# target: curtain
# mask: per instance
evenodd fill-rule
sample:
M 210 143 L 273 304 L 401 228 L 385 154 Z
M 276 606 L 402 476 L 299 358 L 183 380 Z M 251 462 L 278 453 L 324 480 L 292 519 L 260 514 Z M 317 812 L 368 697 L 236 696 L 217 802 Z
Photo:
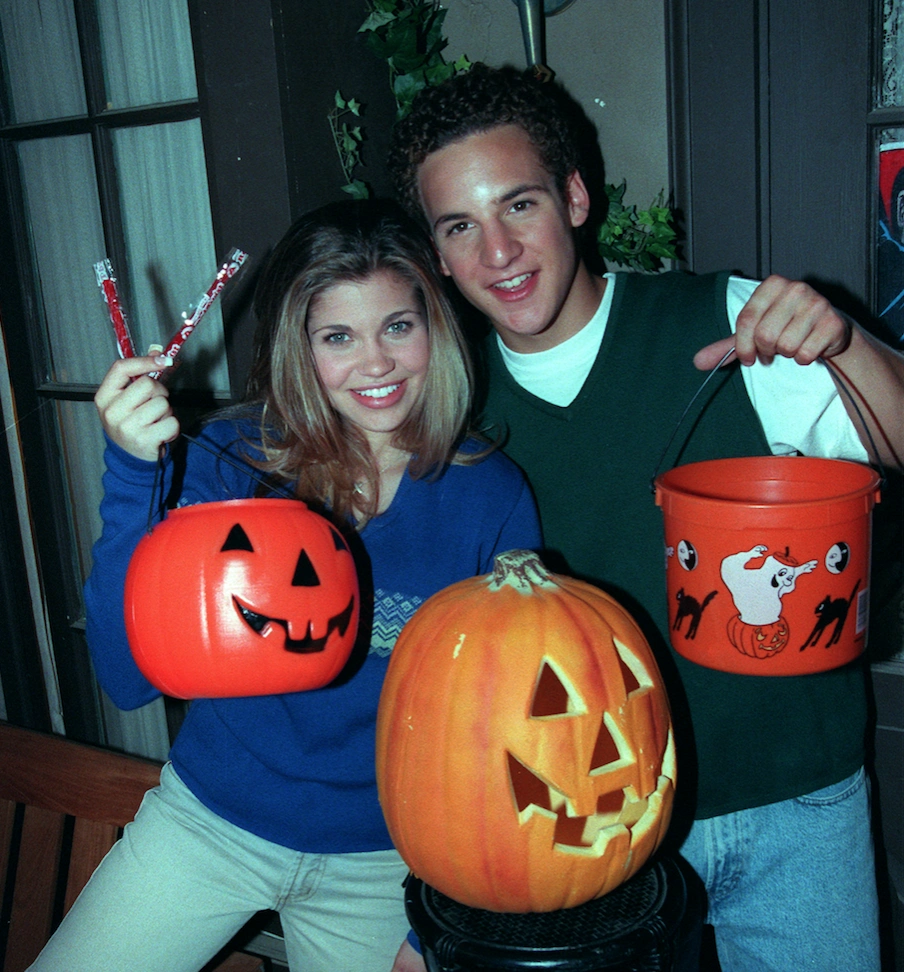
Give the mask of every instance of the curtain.
M 8 120 L 13 124 L 83 115 L 86 111 L 85 93 L 77 39 L 75 18 L 72 3 L 52 0 L 0 0 L 0 26 L 5 74 L 5 87 L 11 116 Z
M 107 97 L 111 109 L 168 103 L 197 97 L 197 93 L 187 3 L 168 0 L 155 0 L 141 3 L 122 0 L 97 0 L 97 5 Z
M 23 194 L 23 234 L 32 262 L 39 342 L 45 353 L 38 381 L 55 385 L 56 442 L 47 444 L 63 467 L 76 549 L 59 559 L 72 565 L 79 588 L 91 567 L 91 547 L 99 532 L 103 438 L 92 402 L 66 398 L 68 385 L 98 385 L 117 353 L 108 311 L 94 274 L 94 264 L 107 257 L 104 222 L 123 238 L 126 266 L 113 266 L 139 353 L 151 343 L 165 343 L 213 280 L 222 255 L 215 252 L 200 122 L 196 119 L 159 124 L 139 116 L 88 118 L 83 56 L 100 56 L 104 88 L 93 97 L 110 112 L 198 100 L 187 0 L 94 0 L 98 29 L 79 38 L 73 0 L 0 0 L 0 51 L 6 124 L 43 123 L 65 118 L 84 119 L 84 134 L 60 133 L 52 127 L 13 141 Z M 183 349 L 173 383 L 229 396 L 220 307 L 214 304 Z M 107 741 L 128 751 L 164 759 L 169 748 L 163 700 L 131 713 L 120 712 L 101 695 Z M 115 185 L 99 189 L 94 151 L 97 144 L 110 144 L 115 162 Z M 103 215 L 103 205 L 111 192 L 117 194 L 122 226 L 114 228 L 115 213 Z M 31 585 L 36 606 L 41 598 L 41 582 Z M 4 321 L 4 326 L 24 326 L 24 322 Z
M 215 252 L 199 120 L 163 125 L 113 130 L 113 140 L 124 220 L 135 341 L 142 352 L 150 342 L 165 344 L 182 323 L 182 315 L 189 311 L 214 280 L 218 262 Z M 180 353 L 180 366 L 170 383 L 204 387 L 227 396 L 229 385 L 219 303 L 214 303 Z

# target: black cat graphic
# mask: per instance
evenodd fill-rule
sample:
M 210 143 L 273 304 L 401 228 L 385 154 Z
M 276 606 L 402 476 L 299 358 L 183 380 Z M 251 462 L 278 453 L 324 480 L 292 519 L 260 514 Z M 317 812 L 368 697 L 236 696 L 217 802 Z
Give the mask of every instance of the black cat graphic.
M 688 627 L 684 635 L 687 640 L 695 639 L 703 611 L 712 599 L 718 592 L 714 590 L 707 594 L 702 603 L 698 602 L 695 598 L 687 594 L 682 587 L 675 595 L 679 605 L 672 628 L 675 631 L 679 631 L 684 618 L 691 618 Z
M 834 599 L 828 595 L 818 604 L 814 610 L 818 617 L 813 629 L 807 639 L 801 647 L 801 651 L 812 645 L 816 645 L 827 628 L 834 623 L 835 627 L 825 645 L 825 649 L 838 642 L 845 624 L 849 610 L 861 582 L 859 577 L 848 600 L 841 598 Z

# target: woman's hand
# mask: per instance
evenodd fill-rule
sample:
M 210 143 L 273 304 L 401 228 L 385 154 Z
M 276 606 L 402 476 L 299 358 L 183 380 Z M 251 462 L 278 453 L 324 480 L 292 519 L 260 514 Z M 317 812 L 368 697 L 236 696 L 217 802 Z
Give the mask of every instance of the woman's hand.
M 180 427 L 170 405 L 166 385 L 148 375 L 171 365 L 171 360 L 158 355 L 127 358 L 114 362 L 95 394 L 94 400 L 104 429 L 111 440 L 136 458 L 152 461 L 157 459 L 160 446 L 179 437 Z

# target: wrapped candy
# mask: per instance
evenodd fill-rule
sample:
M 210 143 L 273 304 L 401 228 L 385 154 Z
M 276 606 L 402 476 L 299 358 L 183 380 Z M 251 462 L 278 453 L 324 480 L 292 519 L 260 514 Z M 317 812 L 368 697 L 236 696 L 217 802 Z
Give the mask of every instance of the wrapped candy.
M 162 354 L 171 359 L 175 358 L 184 343 L 231 278 L 236 275 L 247 258 L 247 253 L 237 248 L 232 248 L 221 265 L 214 280 L 190 311 L 183 313 L 183 323 L 162 350 Z M 94 264 L 96 277 L 108 307 L 120 356 L 126 358 L 136 356 L 135 348 L 116 288 L 116 281 L 109 258 Z M 162 371 L 150 372 L 150 377 L 159 378 Z
M 105 259 L 94 264 L 94 268 L 98 284 L 101 288 L 104 299 L 107 304 L 117 343 L 119 353 L 122 358 L 134 357 L 136 353 L 129 326 L 121 305 L 110 259 Z
M 191 311 L 183 313 L 183 324 L 165 346 L 162 354 L 173 360 L 184 343 L 231 278 L 235 276 L 247 258 L 247 253 L 234 247 L 229 253 L 218 271 L 214 280 Z M 159 377 L 163 372 L 152 372 L 151 377 Z

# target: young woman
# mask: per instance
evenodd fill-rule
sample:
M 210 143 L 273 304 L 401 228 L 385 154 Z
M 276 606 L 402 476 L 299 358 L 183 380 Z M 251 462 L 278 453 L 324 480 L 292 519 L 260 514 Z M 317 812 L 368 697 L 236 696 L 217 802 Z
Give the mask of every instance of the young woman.
M 280 912 L 290 966 L 299 972 L 370 972 L 391 966 L 408 929 L 401 886 L 407 869 L 391 845 L 378 804 L 374 768 L 374 723 L 381 685 L 396 635 L 410 615 L 429 595 L 466 576 L 489 572 L 495 553 L 517 547 L 538 548 L 539 532 L 534 504 L 523 478 L 510 462 L 464 436 L 470 397 L 470 372 L 461 335 L 442 291 L 428 240 L 390 204 L 351 201 L 326 207 L 298 220 L 278 246 L 260 280 L 256 302 L 260 325 L 248 404 L 222 414 L 190 442 L 178 492 L 178 505 L 269 494 L 260 480 L 282 487 L 330 517 L 360 550 L 362 595 L 373 600 L 361 633 L 367 655 L 325 688 L 282 696 L 193 700 L 157 787 L 88 885 L 32 969 L 100 972 L 127 969 L 195 972 L 256 912 L 269 908 Z M 116 704 L 127 710 L 145 704 L 160 694 L 142 677 L 129 652 L 123 621 L 123 583 L 131 553 L 146 528 L 153 490 L 174 484 L 175 450 L 167 446 L 181 434 L 163 383 L 147 376 L 167 365 L 157 357 L 117 360 L 94 399 L 107 437 L 103 528 L 86 588 L 88 637 L 99 680 Z

